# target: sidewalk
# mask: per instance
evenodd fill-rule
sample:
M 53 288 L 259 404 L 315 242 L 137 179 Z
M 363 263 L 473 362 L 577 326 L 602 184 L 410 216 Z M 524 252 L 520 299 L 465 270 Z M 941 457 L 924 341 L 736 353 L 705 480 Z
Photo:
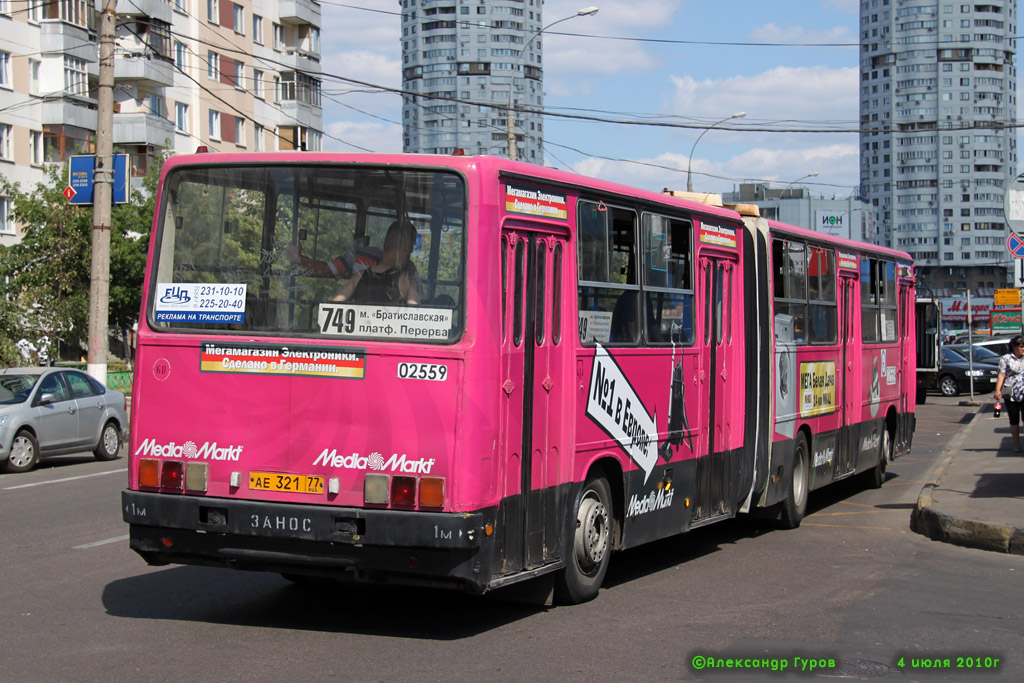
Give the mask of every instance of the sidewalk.
M 965 429 L 949 443 L 944 452 L 945 460 L 940 464 L 933 481 L 925 485 L 918 499 L 912 522 L 912 530 L 935 540 L 982 549 L 1024 555 L 1024 453 L 1014 453 L 1006 414 L 994 418 L 991 405 L 983 405 Z

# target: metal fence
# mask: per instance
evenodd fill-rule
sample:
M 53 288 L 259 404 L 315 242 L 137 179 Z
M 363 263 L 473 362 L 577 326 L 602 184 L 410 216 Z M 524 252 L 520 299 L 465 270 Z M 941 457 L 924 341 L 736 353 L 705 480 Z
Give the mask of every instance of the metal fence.
M 108 372 L 107 377 L 107 387 L 121 392 L 127 394 L 131 393 L 132 388 L 133 372 Z
M 113 371 L 108 371 L 106 385 L 108 388 L 116 390 L 129 395 L 131 394 L 133 378 L 133 372 L 125 370 L 117 370 Z M 84 372 L 87 370 L 87 363 L 63 362 L 57 364 L 61 367 L 68 367 L 80 370 Z

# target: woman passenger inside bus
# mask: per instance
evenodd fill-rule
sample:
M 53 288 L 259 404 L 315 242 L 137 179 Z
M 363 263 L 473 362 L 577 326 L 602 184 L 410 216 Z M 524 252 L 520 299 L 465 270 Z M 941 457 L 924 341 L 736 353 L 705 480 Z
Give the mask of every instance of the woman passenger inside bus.
M 333 300 L 365 304 L 391 305 L 420 304 L 416 269 L 410 258 L 417 237 L 415 227 L 408 221 L 395 221 L 389 228 L 385 237 L 380 262 L 355 273 Z

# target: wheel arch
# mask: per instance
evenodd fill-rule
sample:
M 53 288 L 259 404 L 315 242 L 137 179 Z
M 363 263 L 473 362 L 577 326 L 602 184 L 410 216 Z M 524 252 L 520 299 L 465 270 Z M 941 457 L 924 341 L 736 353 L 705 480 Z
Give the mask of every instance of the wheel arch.
M 38 441 L 38 434 L 34 426 L 30 423 L 24 423 L 10 430 L 11 438 L 12 443 L 15 436 L 22 431 L 27 431 Z
M 884 425 L 885 430 L 889 433 L 891 446 L 890 453 L 885 454 L 886 459 L 891 462 L 894 458 L 896 441 L 898 426 L 898 419 L 897 410 L 895 405 L 891 405 L 888 409 L 886 415 Z
M 608 483 L 611 491 L 615 524 L 613 532 L 613 550 L 621 548 L 625 507 L 624 472 L 619 461 L 612 456 L 605 456 L 597 459 L 590 465 L 587 471 L 586 479 L 602 475 Z

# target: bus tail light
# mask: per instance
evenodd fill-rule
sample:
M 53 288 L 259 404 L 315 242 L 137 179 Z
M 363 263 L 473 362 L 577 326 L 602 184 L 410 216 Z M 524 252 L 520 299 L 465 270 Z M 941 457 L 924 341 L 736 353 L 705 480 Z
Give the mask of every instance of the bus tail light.
M 364 481 L 364 502 L 367 504 L 386 505 L 388 501 L 389 478 L 388 475 L 378 474 L 366 474 Z
M 425 477 L 420 479 L 419 488 L 419 503 L 421 507 L 442 508 L 444 504 L 444 479 L 435 477 Z
M 398 506 L 413 507 L 416 502 L 416 477 L 396 476 L 392 478 L 391 489 L 391 503 Z
M 153 459 L 140 459 L 138 474 L 139 483 L 140 487 L 157 488 L 160 486 L 160 475 L 159 460 Z
M 184 486 L 185 490 L 195 492 L 206 492 L 208 480 L 208 463 L 189 462 L 185 464 L 184 481 Z
M 165 461 L 162 466 L 160 479 L 162 488 L 181 491 L 183 487 L 183 467 L 181 462 Z

